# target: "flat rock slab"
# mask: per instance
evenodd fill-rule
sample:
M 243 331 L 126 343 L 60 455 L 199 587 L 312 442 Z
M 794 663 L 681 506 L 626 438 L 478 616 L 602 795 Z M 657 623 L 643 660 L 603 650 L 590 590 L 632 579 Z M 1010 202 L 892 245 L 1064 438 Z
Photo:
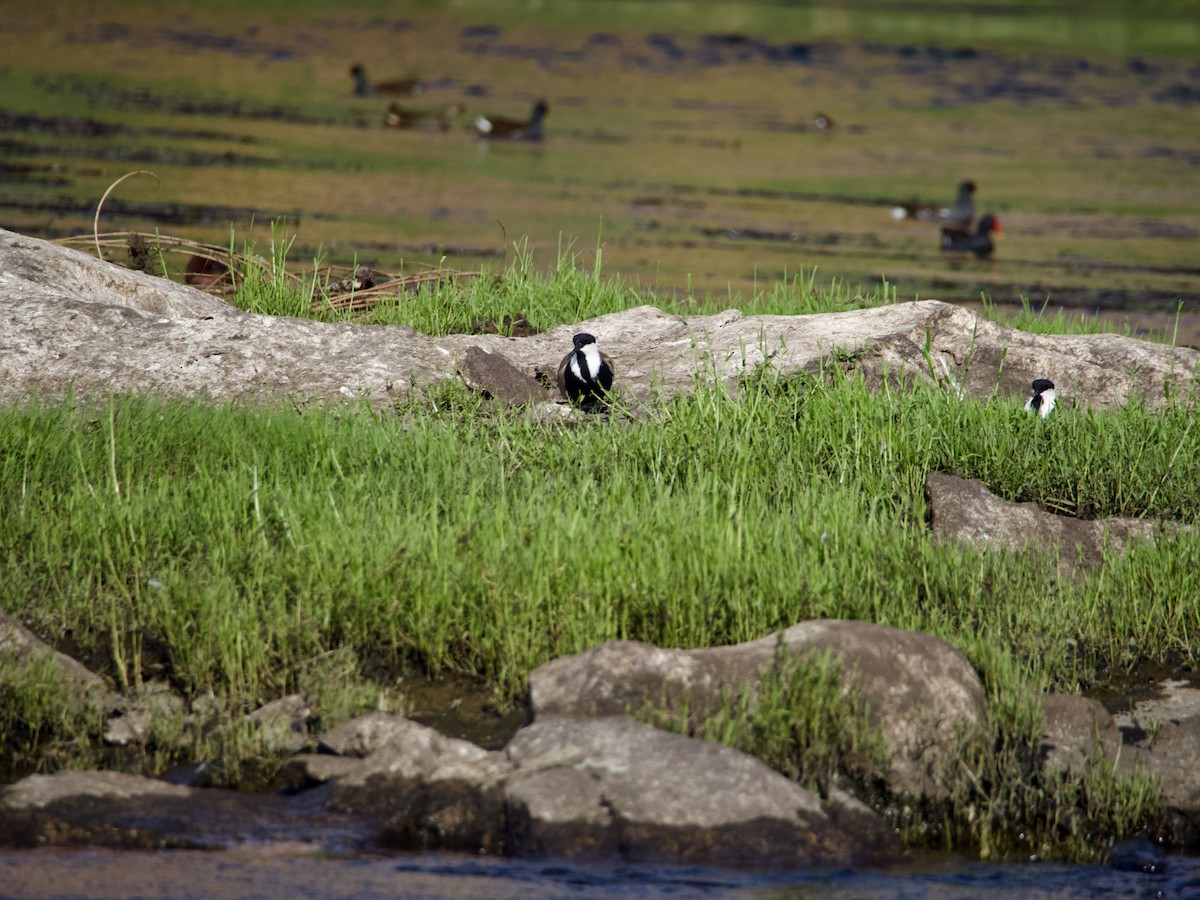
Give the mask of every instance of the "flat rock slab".
M 24 668 L 50 660 L 57 666 L 64 681 L 71 686 L 73 692 L 84 695 L 101 708 L 108 712 L 123 704 L 120 696 L 110 691 L 104 679 L 93 673 L 76 660 L 54 649 L 42 641 L 21 623 L 0 611 L 0 657 L 7 658 Z
M 553 371 L 579 329 L 592 332 L 618 365 L 618 389 L 644 401 L 657 389 L 668 395 L 693 390 L 697 374 L 731 385 L 748 370 L 765 363 L 786 373 L 813 372 L 848 356 L 871 383 L 902 379 L 935 380 L 982 398 L 1001 393 L 1024 394 L 1035 377 L 1054 379 L 1063 402 L 1107 408 L 1140 398 L 1153 408 L 1171 391 L 1182 395 L 1200 367 L 1200 352 L 1111 335 L 1051 336 L 1024 333 L 986 321 L 970 311 L 932 300 L 837 313 L 805 316 L 745 316 L 736 310 L 685 319 L 646 305 L 518 339 L 487 335 L 425 336 L 407 327 L 319 323 L 305 319 L 246 314 L 193 288 L 118 267 L 70 249 L 0 229 L 0 401 L 61 396 L 69 390 L 86 399 L 128 391 L 166 396 L 340 401 L 349 397 L 387 406 L 398 393 L 456 376 L 472 347 L 507 358 L 525 377 Z
M 520 730 L 504 751 L 517 769 L 505 786 L 509 843 L 515 855 L 571 852 L 571 856 L 618 857 L 631 862 L 703 863 L 764 869 L 838 865 L 899 860 L 905 855 L 899 841 L 882 820 L 868 812 L 855 831 L 845 829 L 827 813 L 818 797 L 749 755 L 723 745 L 665 732 L 623 717 L 587 718 L 551 718 Z
M 872 724 L 879 729 L 890 752 L 889 787 L 895 791 L 939 795 L 945 790 L 937 773 L 940 764 L 955 757 L 958 731 L 974 726 L 986 712 L 986 701 L 978 676 L 960 651 L 936 637 L 860 621 L 818 620 L 797 624 L 776 635 L 733 646 L 687 650 L 664 649 L 640 642 L 612 641 L 592 650 L 551 661 L 529 674 L 531 708 L 536 721 L 554 715 L 601 716 L 628 713 L 648 705 L 668 709 L 688 708 L 695 716 L 709 715 L 726 702 L 726 693 L 751 689 L 771 670 L 780 644 L 792 655 L 832 652 L 842 659 L 844 688 L 858 690 L 869 705 Z
M 334 850 L 363 849 L 377 831 L 367 819 L 332 814 L 323 808 L 318 794 L 293 798 L 244 794 L 227 790 L 189 788 L 130 774 L 103 771 L 99 772 L 63 772 L 47 776 L 30 776 L 0 791 L 0 845 L 24 847 L 58 846 L 97 846 L 130 849 L 220 849 L 255 841 L 305 841 Z
M 977 546 L 1018 552 L 1031 549 L 1058 555 L 1060 568 L 1066 573 L 1100 565 L 1106 555 L 1121 555 L 1133 541 L 1152 539 L 1156 534 L 1172 532 L 1177 526 L 1145 519 L 1119 518 L 1084 520 L 1048 513 L 1032 502 L 1009 502 L 995 495 L 980 481 L 934 471 L 926 477 L 926 495 L 931 514 L 931 527 L 938 540 L 956 540 Z

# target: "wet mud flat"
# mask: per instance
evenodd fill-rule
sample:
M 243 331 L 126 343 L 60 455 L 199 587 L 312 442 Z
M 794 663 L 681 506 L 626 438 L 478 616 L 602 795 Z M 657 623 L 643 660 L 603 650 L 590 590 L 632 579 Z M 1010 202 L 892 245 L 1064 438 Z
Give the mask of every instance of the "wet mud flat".
M 168 5 L 153 11 L 119 3 L 102 11 L 72 10 L 71 28 L 52 34 L 35 15 L 18 12 L 4 39 L 8 67 L 0 75 L 3 164 L 0 219 L 9 228 L 50 239 L 89 231 L 102 193 L 122 173 L 147 168 L 160 179 L 130 179 L 103 204 L 100 230 L 155 230 L 214 243 L 268 236 L 267 223 L 278 220 L 295 240 L 291 259 L 379 265 L 501 265 L 525 238 L 537 264 L 549 267 L 563 247 L 586 267 L 601 249 L 605 271 L 680 302 L 708 295 L 747 299 L 757 289 L 815 271 L 815 283 L 893 284 L 902 297 L 1061 306 L 1101 316 L 1147 334 L 1182 307 L 1180 343 L 1197 343 L 1200 268 L 1194 260 L 1200 217 L 1190 199 L 1200 190 L 1200 65 L 1191 59 L 997 44 L 995 40 L 895 41 L 824 33 L 820 16 L 740 31 L 701 6 L 693 20 L 670 27 L 600 28 L 587 20 L 532 22 L 515 6 L 483 14 L 436 8 L 404 19 L 314 7 L 285 16 L 248 7 L 231 16 Z M 1001 217 L 1004 235 L 991 259 L 942 252 L 936 225 L 892 220 L 891 209 L 904 202 L 949 203 L 961 178 L 978 182 L 977 210 Z M 538 97 L 550 103 L 545 142 L 479 142 L 471 125 L 476 113 L 524 115 Z M 355 95 L 348 69 L 357 61 L 374 77 L 416 75 L 424 84 L 416 96 Z M 462 109 L 445 130 L 386 126 L 391 101 L 417 110 Z

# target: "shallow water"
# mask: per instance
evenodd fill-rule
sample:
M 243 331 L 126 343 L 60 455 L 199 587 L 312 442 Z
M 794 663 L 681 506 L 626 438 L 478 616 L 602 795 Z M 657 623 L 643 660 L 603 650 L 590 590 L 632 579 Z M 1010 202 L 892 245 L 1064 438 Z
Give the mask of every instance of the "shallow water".
M 429 854 L 383 858 L 333 858 L 316 855 L 302 844 L 261 844 L 219 853 L 193 851 L 133 852 L 54 850 L 0 852 L 0 895 L 38 900 L 74 898 L 162 898 L 208 900 L 259 897 L 319 898 L 438 897 L 538 900 L 542 898 L 689 897 L 734 898 L 836 898 L 866 900 L 913 898 L 968 900 L 999 897 L 1047 898 L 1148 897 L 1200 896 L 1200 860 L 1170 858 L 1161 872 L 1121 871 L 1110 867 L 1013 864 L 995 865 L 931 858 L 886 871 L 846 870 L 755 875 L 711 869 L 620 866 L 596 867 L 545 861 L 517 861 Z

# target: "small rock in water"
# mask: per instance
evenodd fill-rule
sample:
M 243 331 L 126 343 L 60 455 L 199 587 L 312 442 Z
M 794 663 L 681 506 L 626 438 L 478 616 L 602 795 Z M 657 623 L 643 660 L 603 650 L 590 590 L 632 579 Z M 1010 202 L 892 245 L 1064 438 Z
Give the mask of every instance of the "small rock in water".
M 1109 855 L 1109 867 L 1122 871 L 1142 872 L 1148 874 L 1163 874 L 1167 868 L 1167 857 L 1162 847 L 1147 838 L 1139 838 L 1114 846 Z

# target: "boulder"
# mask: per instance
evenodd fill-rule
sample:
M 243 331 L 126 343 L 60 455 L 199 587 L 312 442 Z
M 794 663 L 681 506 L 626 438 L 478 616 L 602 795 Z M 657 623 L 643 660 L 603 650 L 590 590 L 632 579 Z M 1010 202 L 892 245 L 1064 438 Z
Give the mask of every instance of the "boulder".
M 750 688 L 771 668 L 780 644 L 791 655 L 831 651 L 842 659 L 843 690 L 857 689 L 869 705 L 870 724 L 879 729 L 890 752 L 889 789 L 942 797 L 947 789 L 937 774 L 940 764 L 956 758 L 959 733 L 981 721 L 987 706 L 979 678 L 965 657 L 948 643 L 932 636 L 859 621 L 818 620 L 797 624 L 776 635 L 733 646 L 687 650 L 663 649 L 639 642 L 615 641 L 583 653 L 554 660 L 536 669 L 529 677 L 531 710 L 536 721 L 554 715 L 589 716 L 624 714 L 649 705 L 670 710 L 686 705 L 699 718 L 713 713 L 731 693 Z
M 488 751 L 464 740 L 445 737 L 435 730 L 408 720 L 398 718 L 388 740 L 346 774 L 334 780 L 327 806 L 331 811 L 373 816 L 382 822 L 388 842 L 407 847 L 439 847 L 471 851 L 498 852 L 503 848 L 503 782 L 513 767 L 500 751 Z
M 1113 718 L 1099 701 L 1081 696 L 1054 693 L 1043 696 L 1044 709 L 1042 749 L 1045 767 L 1050 771 L 1080 773 L 1098 750 L 1106 759 L 1116 762 L 1121 752 L 1122 736 Z
M 0 656 L 8 658 L 25 668 L 51 660 L 57 668 L 62 678 L 71 688 L 72 692 L 82 696 L 102 711 L 111 711 L 121 706 L 123 702 L 119 694 L 111 691 L 104 679 L 92 672 L 81 663 L 47 645 L 21 623 L 0 611 Z
M 683 737 L 620 716 L 584 719 L 559 717 L 533 723 L 515 736 L 504 752 L 517 770 L 507 780 L 505 790 L 508 850 L 517 856 L 550 854 L 578 858 L 620 858 L 628 862 L 713 864 L 764 869 L 840 865 L 903 859 L 903 848 L 883 820 L 863 808 L 851 812 L 856 801 L 840 794 L 837 805 L 839 814 L 853 820 L 854 828 L 844 828 L 825 810 L 819 798 L 751 756 L 720 744 Z
M 0 846 L 40 847 L 47 846 L 98 846 L 128 849 L 221 849 L 241 844 L 290 841 L 343 850 L 372 840 L 377 830 L 366 820 L 329 813 L 321 808 L 319 792 L 293 797 L 251 795 L 228 790 L 192 788 L 125 773 L 105 772 L 61 772 L 54 775 L 32 775 L 0 791 Z
M 517 368 L 502 354 L 473 345 L 466 348 L 459 371 L 468 387 L 483 394 L 489 398 L 508 405 L 532 405 L 549 401 L 555 398 L 542 387 L 536 379 Z
M 904 857 L 903 846 L 879 816 L 849 796 L 836 791 L 827 803 L 749 755 L 731 748 L 666 732 L 621 716 L 577 718 L 559 716 L 522 728 L 503 751 L 488 751 L 399 718 L 392 739 L 371 754 L 338 773 L 316 756 L 296 758 L 308 771 L 293 783 L 310 783 L 332 778 L 327 809 L 379 818 L 388 841 L 404 847 L 428 847 L 593 860 L 709 864 L 771 868 L 891 861 Z
M 313 712 L 303 694 L 293 694 L 272 701 L 245 715 L 244 719 L 255 726 L 260 743 L 268 750 L 298 752 L 308 744 L 307 724 L 313 717 Z
M 368 756 L 394 739 L 401 739 L 410 726 L 407 719 L 384 712 L 374 712 L 348 720 L 321 734 L 318 741 L 318 749 L 321 753 L 360 758 Z
M 914 379 L 944 383 L 951 390 L 988 398 L 996 392 L 1023 395 L 1034 377 L 1052 377 L 1063 400 L 1103 408 L 1122 405 L 1136 397 L 1155 407 L 1171 392 L 1183 394 L 1200 366 L 1200 352 L 1113 335 L 1032 335 L 992 323 L 970 311 L 933 300 L 808 316 L 746 316 L 736 310 L 684 319 L 647 305 L 519 338 L 490 335 L 426 336 L 404 326 L 369 326 L 247 314 L 197 290 L 120 267 L 53 244 L 0 230 L 0 402 L 35 396 L 56 398 L 71 388 L 82 398 L 101 398 L 127 391 L 225 400 L 280 397 L 337 402 L 350 395 L 384 407 L 399 392 L 452 377 L 464 366 L 470 347 L 506 357 L 526 376 L 553 372 L 578 330 L 593 332 L 618 365 L 618 389 L 642 401 L 658 390 L 668 395 L 693 390 L 697 375 L 733 386 L 746 371 L 767 363 L 788 374 L 845 364 L 861 372 L 873 384 Z
M 1132 542 L 1151 539 L 1158 533 L 1174 531 L 1178 526 L 1145 519 L 1119 518 L 1084 520 L 1048 513 L 1032 502 L 1015 503 L 1003 500 L 988 490 L 980 481 L 940 472 L 930 472 L 926 481 L 926 494 L 934 537 L 941 541 L 956 540 L 979 547 L 1002 549 L 1014 552 L 1033 550 L 1057 557 L 1060 570 L 1065 574 L 1100 565 L 1107 554 L 1122 554 Z

